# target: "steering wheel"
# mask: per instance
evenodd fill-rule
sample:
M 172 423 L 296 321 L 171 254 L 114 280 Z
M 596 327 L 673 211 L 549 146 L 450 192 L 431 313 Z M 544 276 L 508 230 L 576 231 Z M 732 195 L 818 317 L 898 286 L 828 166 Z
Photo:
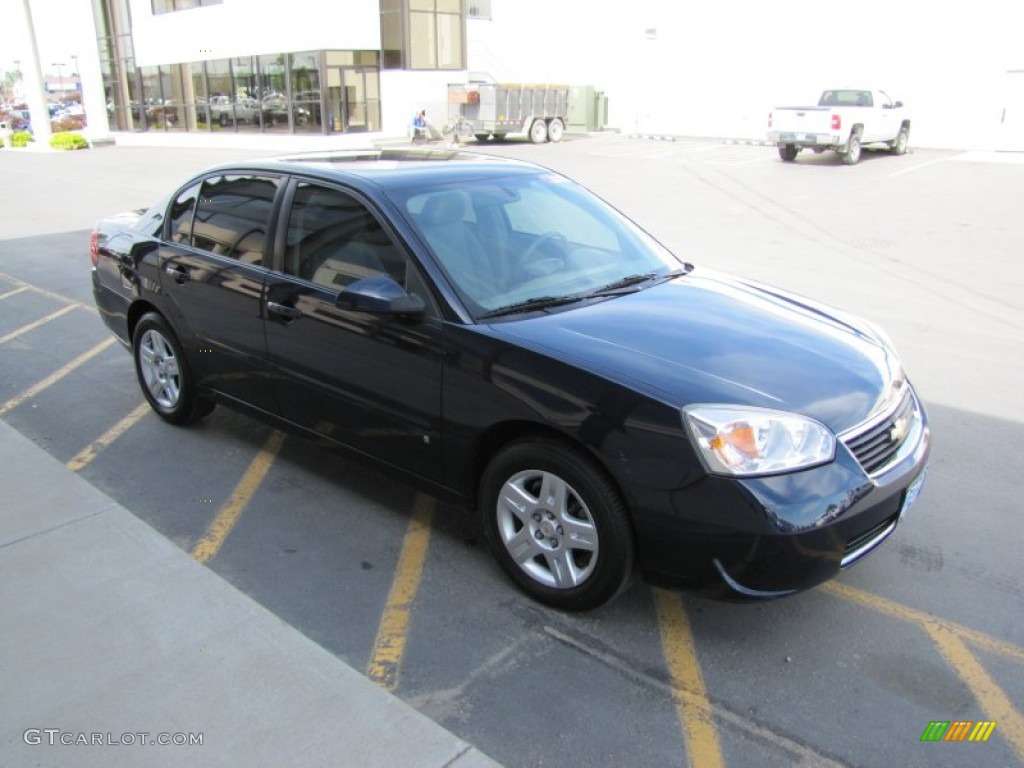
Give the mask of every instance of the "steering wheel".
M 522 272 L 533 278 L 550 274 L 564 265 L 564 255 L 535 258 L 541 247 L 549 243 L 558 243 L 562 251 L 569 241 L 560 232 L 550 231 L 541 235 L 530 244 L 523 252 L 520 257 L 520 268 Z

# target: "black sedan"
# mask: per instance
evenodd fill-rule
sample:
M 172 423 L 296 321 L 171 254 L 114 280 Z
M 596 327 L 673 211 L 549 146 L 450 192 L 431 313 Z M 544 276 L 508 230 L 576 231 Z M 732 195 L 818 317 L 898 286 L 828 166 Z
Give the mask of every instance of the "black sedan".
M 157 414 L 174 425 L 194 422 L 220 403 L 375 461 L 388 472 L 478 510 L 483 531 L 501 567 L 528 595 L 556 607 L 575 610 L 600 606 L 624 588 L 635 564 L 647 580 L 720 597 L 772 598 L 814 586 L 860 559 L 891 534 L 921 490 L 930 445 L 926 414 L 885 334 L 866 322 L 796 296 L 682 262 L 629 220 L 574 182 L 535 165 L 454 151 L 377 150 L 292 156 L 216 167 L 192 179 L 150 209 L 102 220 L 91 241 L 94 294 L 104 322 L 132 352 L 142 391 Z

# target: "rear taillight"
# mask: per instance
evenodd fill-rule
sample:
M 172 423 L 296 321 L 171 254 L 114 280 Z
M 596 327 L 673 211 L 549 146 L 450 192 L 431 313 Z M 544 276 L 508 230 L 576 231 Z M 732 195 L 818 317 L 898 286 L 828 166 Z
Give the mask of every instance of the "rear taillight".
M 841 130 L 841 116 L 838 114 L 832 114 L 831 119 L 831 129 L 836 131 Z
M 770 111 L 768 117 L 768 127 L 770 128 L 772 127 L 773 115 Z
M 99 258 L 98 233 L 98 229 L 94 229 L 90 238 L 90 255 L 93 267 L 97 266 Z

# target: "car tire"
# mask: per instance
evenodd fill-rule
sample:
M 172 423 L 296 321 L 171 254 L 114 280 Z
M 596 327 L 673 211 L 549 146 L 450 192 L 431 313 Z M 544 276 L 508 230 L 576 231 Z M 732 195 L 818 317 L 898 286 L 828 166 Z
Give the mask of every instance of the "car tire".
M 222 128 L 229 126 L 229 118 L 227 114 L 222 112 L 219 117 L 219 123 Z
M 211 412 L 215 404 L 198 396 L 194 379 L 176 336 L 163 317 L 157 313 L 151 312 L 144 315 L 136 325 L 133 335 L 133 356 L 138 380 L 143 393 L 153 410 L 167 422 L 180 425 L 196 422 Z
M 546 122 L 542 119 L 535 119 L 529 130 L 529 137 L 532 143 L 538 144 L 545 143 L 548 138 L 548 131 Z
M 905 125 L 901 127 L 901 128 L 895 140 L 893 141 L 891 149 L 892 154 L 897 155 L 904 155 L 907 151 L 909 139 L 909 128 Z
M 860 138 L 860 134 L 855 132 L 851 134 L 846 151 L 840 154 L 844 164 L 850 165 L 854 165 L 858 163 L 861 156 L 862 150 Z
M 617 488 L 595 461 L 581 450 L 567 443 L 539 438 L 513 442 L 494 456 L 483 473 L 480 489 L 480 512 L 485 538 L 500 566 L 522 591 L 542 603 L 567 611 L 587 610 L 605 604 L 625 588 L 631 575 L 634 551 L 633 537 L 626 506 Z
M 786 162 L 793 162 L 796 158 L 800 150 L 794 145 L 789 144 L 787 145 L 780 145 L 778 148 L 778 152 L 781 159 Z
M 487 142 L 490 137 L 490 133 L 477 133 L 473 135 L 478 143 L 483 143 Z

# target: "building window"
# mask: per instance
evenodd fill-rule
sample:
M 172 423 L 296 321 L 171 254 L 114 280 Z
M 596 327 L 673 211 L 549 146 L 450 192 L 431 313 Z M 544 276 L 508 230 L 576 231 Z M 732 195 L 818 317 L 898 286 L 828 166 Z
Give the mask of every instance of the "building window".
M 221 4 L 224 0 L 151 0 L 152 13 L 155 15 L 176 11 L 186 10 L 202 6 L 208 6 Z
M 403 68 L 410 69 L 455 70 L 465 68 L 464 18 L 462 0 L 381 0 L 382 67 L 386 69 Z

